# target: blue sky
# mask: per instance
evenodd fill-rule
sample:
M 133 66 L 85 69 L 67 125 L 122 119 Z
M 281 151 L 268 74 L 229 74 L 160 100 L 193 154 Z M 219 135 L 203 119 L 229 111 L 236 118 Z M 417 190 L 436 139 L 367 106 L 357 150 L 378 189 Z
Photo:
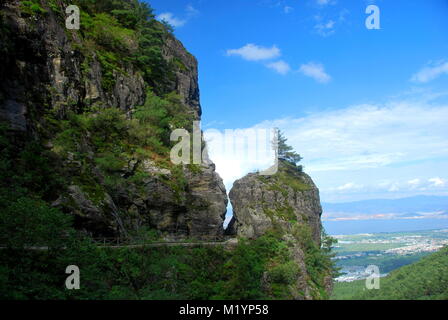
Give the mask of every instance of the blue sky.
M 350 0 L 188 0 L 149 0 L 156 14 L 174 25 L 176 35 L 199 61 L 199 75 L 203 113 L 202 128 L 231 129 L 275 126 L 284 130 L 290 142 L 304 158 L 303 164 L 320 189 L 323 201 L 348 201 L 375 198 L 392 198 L 423 194 L 448 195 L 448 38 L 448 0 L 442 0 Z M 248 172 L 247 166 L 229 165 L 228 154 L 211 154 L 228 188 L 234 179 Z M 380 8 L 381 30 L 368 30 L 365 25 L 366 7 L 373 3 Z

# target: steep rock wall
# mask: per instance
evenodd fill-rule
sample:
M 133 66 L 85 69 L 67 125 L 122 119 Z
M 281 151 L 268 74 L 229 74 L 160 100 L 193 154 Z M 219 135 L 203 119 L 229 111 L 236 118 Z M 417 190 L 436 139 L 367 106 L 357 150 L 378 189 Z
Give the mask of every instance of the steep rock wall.
M 321 246 L 321 218 L 322 210 L 319 195 L 319 191 L 310 177 L 298 168 L 284 161 L 279 161 L 279 171 L 273 176 L 263 176 L 257 173 L 251 173 L 235 182 L 229 194 L 233 209 L 233 217 L 226 230 L 226 234 L 246 238 L 255 239 L 272 232 L 288 245 L 291 259 L 299 270 L 295 275 L 294 284 L 289 287 L 290 295 L 293 299 L 319 299 L 323 297 L 322 293 L 316 288 L 323 287 L 327 292 L 331 292 L 332 278 L 329 270 L 320 271 L 326 274 L 323 279 L 318 281 L 320 285 L 316 286 L 316 279 L 312 280 L 311 269 L 315 267 L 310 263 Z M 267 292 L 270 290 L 271 280 L 267 274 L 264 280 Z
M 284 163 L 280 161 L 279 172 L 274 176 L 263 176 L 253 173 L 235 181 L 232 189 L 229 194 L 233 209 L 233 218 L 229 225 L 228 233 L 234 233 L 245 238 L 257 238 L 277 224 L 287 231 L 292 223 L 304 223 L 310 227 L 314 241 L 320 244 L 321 230 L 321 218 L 322 211 L 318 189 L 312 180 L 307 174 L 298 171 Z
M 66 1 L 55 1 L 58 11 L 50 6 L 50 1 L 41 1 L 45 14 L 25 14 L 19 0 L 6 0 L 0 4 L 1 9 L 0 88 L 0 120 L 7 122 L 11 130 L 10 134 L 28 140 L 37 140 L 51 151 L 53 146 L 51 136 L 42 137 L 41 131 L 50 125 L 44 120 L 47 113 L 56 114 L 57 119 L 64 120 L 69 112 L 80 114 L 92 106 L 115 107 L 126 112 L 130 118 L 134 107 L 144 104 L 147 86 L 138 67 L 130 63 L 124 64 L 122 70 L 113 70 L 108 88 L 104 87 L 104 69 L 95 51 L 88 57 L 85 53 L 86 46 L 78 32 L 65 30 L 65 16 L 61 14 L 70 3 Z M 137 168 L 148 173 L 142 188 L 129 181 L 102 192 L 99 200 L 70 178 L 82 175 L 82 165 L 71 155 L 64 159 L 58 159 L 57 165 L 67 172 L 67 185 L 52 196 L 52 204 L 75 216 L 77 227 L 95 235 L 126 235 L 143 227 L 151 227 L 166 233 L 187 236 L 221 236 L 224 232 L 222 227 L 227 205 L 227 195 L 221 180 L 212 163 L 203 163 L 199 169 L 192 170 L 185 165 L 180 171 L 185 182 L 178 186 L 162 182 L 172 175 L 171 168 L 159 168 L 149 159 L 142 161 L 132 161 L 122 174 L 127 178 L 127 172 L 134 172 Z M 167 85 L 169 91 L 175 91 L 196 120 L 200 120 L 201 110 L 199 99 L 197 61 L 172 34 L 165 34 L 162 52 L 167 65 L 175 66 L 174 76 Z M 106 176 L 95 166 L 90 166 L 89 175 L 103 187 Z M 86 136 L 80 146 L 86 154 L 94 154 Z

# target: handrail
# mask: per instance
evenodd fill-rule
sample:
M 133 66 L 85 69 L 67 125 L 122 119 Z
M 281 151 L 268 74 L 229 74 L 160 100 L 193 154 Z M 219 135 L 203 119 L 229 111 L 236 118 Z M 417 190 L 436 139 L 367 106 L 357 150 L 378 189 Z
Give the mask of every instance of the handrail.
M 150 240 L 143 238 L 131 238 L 109 237 L 103 237 L 91 238 L 94 243 L 101 244 L 113 244 L 118 245 L 123 244 L 136 245 L 144 243 L 149 244 L 173 244 L 178 243 L 180 244 L 185 243 L 189 243 L 193 244 L 193 243 L 216 242 L 225 242 L 229 239 L 222 237 L 214 236 L 209 237 L 203 237 L 196 239 L 183 238 L 177 239 L 155 240 Z
M 98 246 L 105 247 L 115 247 L 138 246 L 152 246 L 175 245 L 195 245 L 208 244 L 206 245 L 215 244 L 224 244 L 229 240 L 234 238 L 227 236 L 202 236 L 198 239 L 184 238 L 175 239 L 159 240 L 151 240 L 143 238 L 137 237 L 132 238 L 114 237 L 99 237 L 89 238 L 92 242 Z M 30 245 L 30 248 L 48 248 L 48 246 L 42 245 Z M 0 250 L 8 247 L 0 243 Z

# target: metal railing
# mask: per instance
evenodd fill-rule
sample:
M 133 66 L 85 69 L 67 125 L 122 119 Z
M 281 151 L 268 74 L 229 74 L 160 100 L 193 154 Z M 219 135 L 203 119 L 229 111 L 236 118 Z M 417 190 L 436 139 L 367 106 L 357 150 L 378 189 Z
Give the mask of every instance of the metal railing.
M 177 234 L 166 234 L 165 238 L 157 239 L 152 239 L 145 237 L 85 237 L 90 240 L 96 245 L 100 247 L 115 247 L 138 246 L 158 246 L 169 245 L 173 246 L 178 245 L 184 245 L 219 244 L 223 244 L 234 237 L 211 235 L 212 236 L 203 235 L 195 237 L 185 235 L 185 236 Z M 39 249 L 48 248 L 48 246 L 44 244 L 35 244 L 30 246 L 30 248 Z M 5 248 L 8 246 L 0 244 L 0 250 Z M 61 242 L 65 240 L 70 240 L 67 238 L 61 238 Z
M 112 237 L 98 237 L 92 238 L 93 242 L 98 245 L 109 246 L 119 246 L 132 245 L 155 244 L 182 244 L 189 243 L 193 244 L 196 243 L 219 242 L 225 242 L 230 238 L 215 236 L 203 236 L 196 238 L 186 238 L 178 237 L 175 239 L 171 239 L 167 238 L 154 240 L 142 238 L 134 238 Z

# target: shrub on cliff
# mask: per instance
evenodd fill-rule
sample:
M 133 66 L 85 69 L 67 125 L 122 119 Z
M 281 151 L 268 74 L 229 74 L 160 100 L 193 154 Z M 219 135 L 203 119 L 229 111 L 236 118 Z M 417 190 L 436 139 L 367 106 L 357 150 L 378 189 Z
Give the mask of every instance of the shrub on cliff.
M 110 79 L 105 84 L 105 89 L 109 91 L 112 86 L 110 73 L 114 70 L 122 71 L 124 67 L 123 62 L 130 63 L 139 68 L 145 81 L 153 90 L 156 94 L 161 95 L 168 93 L 175 77 L 174 72 L 162 55 L 162 48 L 165 40 L 171 33 L 171 29 L 156 20 L 151 8 L 147 3 L 135 0 L 131 1 L 109 0 L 94 1 L 90 0 L 75 0 L 74 4 L 80 5 L 82 15 L 83 27 L 80 31 L 87 43 L 82 47 L 92 47 L 101 62 L 103 69 L 103 75 Z M 88 50 L 83 51 L 88 54 Z

